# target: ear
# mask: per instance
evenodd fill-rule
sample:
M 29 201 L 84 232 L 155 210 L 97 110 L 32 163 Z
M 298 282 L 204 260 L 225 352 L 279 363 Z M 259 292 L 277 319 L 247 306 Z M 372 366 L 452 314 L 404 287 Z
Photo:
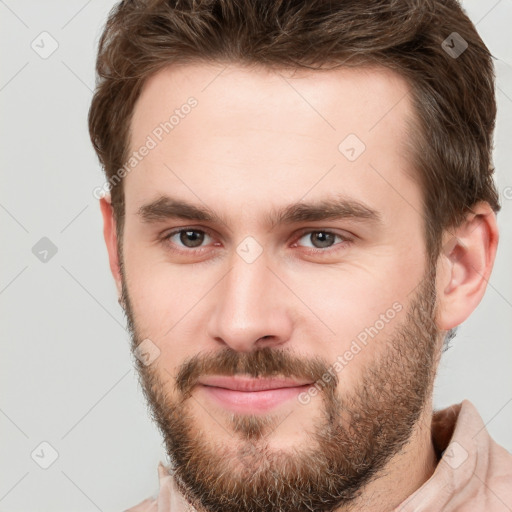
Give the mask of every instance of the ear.
M 107 195 L 99 200 L 103 221 L 103 232 L 109 258 L 110 268 L 115 281 L 118 292 L 118 296 L 121 297 L 122 288 L 121 283 L 121 276 L 119 262 L 119 256 L 117 248 L 117 237 L 115 221 L 112 208 L 110 195 Z
M 496 216 L 489 204 L 484 202 L 479 202 L 466 217 L 465 221 L 457 228 L 445 232 L 443 240 L 443 246 L 437 266 L 437 294 L 439 306 L 437 319 L 438 327 L 443 330 L 448 330 L 454 328 L 468 318 L 480 302 L 485 292 L 495 259 L 498 241 L 498 232 Z

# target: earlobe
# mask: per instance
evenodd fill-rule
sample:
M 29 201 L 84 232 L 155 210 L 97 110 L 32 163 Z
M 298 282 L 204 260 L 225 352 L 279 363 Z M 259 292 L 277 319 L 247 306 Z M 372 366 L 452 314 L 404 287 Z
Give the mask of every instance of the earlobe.
M 99 199 L 100 207 L 103 219 L 103 232 L 109 258 L 110 268 L 115 281 L 119 296 L 121 296 L 121 292 L 122 288 L 121 283 L 121 276 L 119 264 L 119 257 L 117 245 L 117 239 L 116 228 L 110 196 Z
M 437 317 L 438 327 L 443 330 L 449 330 L 461 324 L 474 310 L 478 306 L 485 292 L 495 259 L 498 240 L 498 232 L 495 214 L 487 203 L 478 203 L 460 226 L 447 233 L 438 265 L 437 290 L 439 308 Z

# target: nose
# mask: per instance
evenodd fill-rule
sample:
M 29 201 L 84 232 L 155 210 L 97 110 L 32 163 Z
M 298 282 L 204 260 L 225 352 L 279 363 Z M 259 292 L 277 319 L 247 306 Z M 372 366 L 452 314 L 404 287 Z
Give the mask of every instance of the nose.
M 208 325 L 208 334 L 210 338 L 225 344 L 234 350 L 242 352 L 249 352 L 262 347 L 283 345 L 290 339 L 293 327 L 293 320 L 291 312 L 292 302 L 285 288 L 269 265 L 263 253 L 256 261 L 249 263 L 234 254 L 231 269 L 215 289 L 213 313 L 209 318 Z

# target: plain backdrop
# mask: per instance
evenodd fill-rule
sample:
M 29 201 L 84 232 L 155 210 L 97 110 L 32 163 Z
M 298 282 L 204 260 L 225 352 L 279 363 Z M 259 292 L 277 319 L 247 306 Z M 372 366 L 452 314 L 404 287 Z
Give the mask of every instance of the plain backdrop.
M 94 85 L 94 59 L 99 35 L 113 2 L 97 0 L 28 1 L 0 0 L 0 43 L 2 50 L 0 65 L 0 135 L 1 153 L 0 221 L 2 226 L 0 279 L 1 335 L 0 380 L 0 511 L 121 511 L 158 491 L 157 462 L 166 459 L 158 429 L 150 421 L 129 352 L 129 342 L 107 259 L 98 202 L 91 193 L 105 181 L 88 136 L 87 115 Z M 493 439 L 512 452 L 512 272 L 512 143 L 512 0 L 469 0 L 462 3 L 496 59 L 498 113 L 494 158 L 503 209 L 498 217 L 501 234 L 500 248 L 486 296 L 469 320 L 462 325 L 451 349 L 443 355 L 435 388 L 435 408 L 441 408 L 468 398 L 476 405 Z M 55 460 L 47 470 L 40 467 Z

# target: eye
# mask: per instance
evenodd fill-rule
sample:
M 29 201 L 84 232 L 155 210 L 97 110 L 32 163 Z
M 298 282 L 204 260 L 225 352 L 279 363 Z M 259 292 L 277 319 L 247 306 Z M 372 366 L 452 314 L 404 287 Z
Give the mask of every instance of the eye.
M 346 242 L 350 242 L 349 238 L 336 233 L 324 230 L 319 230 L 315 231 L 311 231 L 303 233 L 301 237 L 297 240 L 296 244 L 301 245 L 299 242 L 304 239 L 310 241 L 312 245 L 304 245 L 307 247 L 318 250 L 327 249 L 333 246 L 338 244 L 335 243 L 336 239 L 340 239 L 341 243 Z
M 203 252 L 207 250 L 207 245 L 211 244 L 213 237 L 205 231 L 201 229 L 189 228 L 181 228 L 173 231 L 163 236 L 163 241 L 169 248 L 178 252 L 193 253 Z M 339 249 L 345 248 L 352 240 L 349 236 L 342 235 L 328 230 L 311 230 L 309 231 L 304 231 L 292 246 L 303 246 L 308 251 L 312 253 L 327 253 L 331 247 L 339 246 Z M 301 243 L 302 240 L 306 241 Z
M 164 238 L 165 241 L 168 241 L 175 245 L 184 247 L 188 249 L 193 249 L 201 247 L 206 238 L 212 238 L 207 233 L 201 230 L 188 228 L 184 229 L 176 230 L 166 235 Z

